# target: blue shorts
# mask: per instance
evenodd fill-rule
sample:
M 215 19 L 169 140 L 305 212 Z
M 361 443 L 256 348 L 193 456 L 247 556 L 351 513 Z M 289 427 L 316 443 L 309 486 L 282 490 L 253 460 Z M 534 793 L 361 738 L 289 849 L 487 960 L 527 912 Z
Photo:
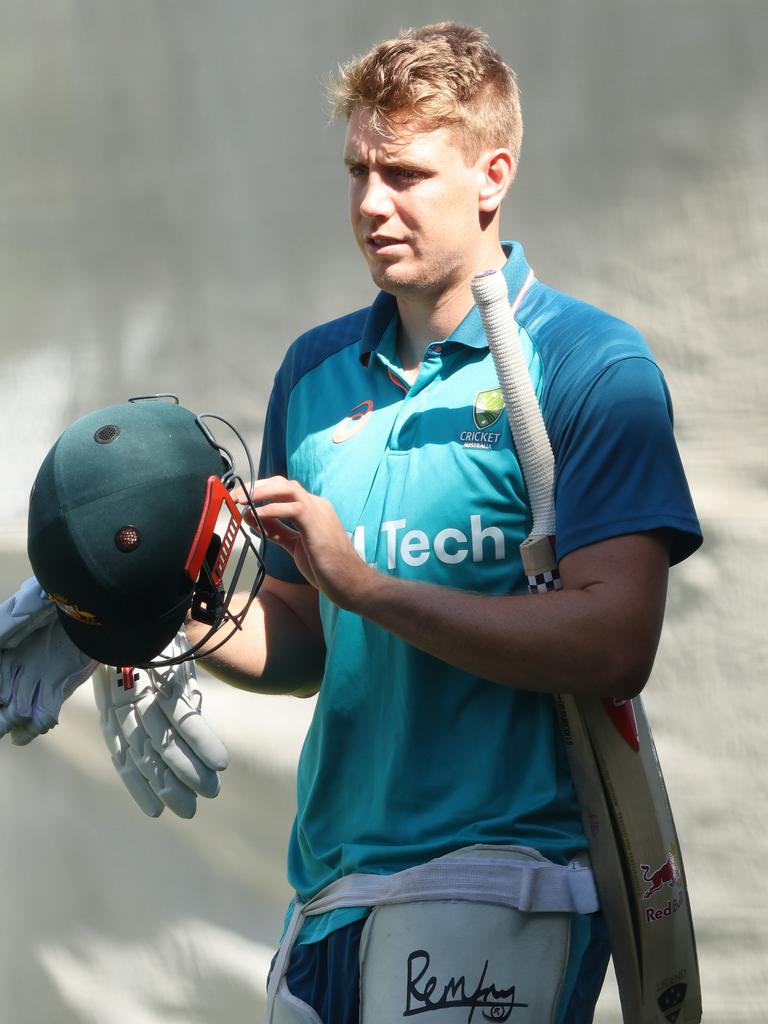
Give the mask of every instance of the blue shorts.
M 359 1024 L 359 944 L 365 921 L 358 921 L 336 930 L 319 942 L 295 946 L 292 950 L 286 978 L 288 988 L 294 996 L 312 1007 L 324 1024 Z M 565 993 L 556 1024 L 590 1024 L 603 982 L 610 954 L 607 933 L 602 913 L 574 916 L 574 924 L 581 934 L 581 941 L 572 943 L 573 957 L 578 956 L 578 962 L 569 964 L 570 990 Z

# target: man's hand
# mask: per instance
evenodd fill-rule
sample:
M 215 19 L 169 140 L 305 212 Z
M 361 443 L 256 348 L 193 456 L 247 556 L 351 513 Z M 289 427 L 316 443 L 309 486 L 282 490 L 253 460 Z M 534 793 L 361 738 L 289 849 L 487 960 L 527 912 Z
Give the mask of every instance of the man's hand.
M 66 635 L 58 620 L 53 603 L 46 597 L 37 580 L 31 577 L 23 583 L 19 591 L 0 606 L 0 738 L 10 732 L 13 744 L 24 745 L 57 725 L 62 703 L 95 671 L 97 664 L 77 649 Z
M 375 584 L 375 572 L 358 556 L 331 503 L 306 491 L 298 482 L 281 477 L 273 477 L 256 482 L 251 492 L 252 501 L 256 506 L 267 537 L 289 552 L 302 575 L 317 589 L 323 592 L 340 608 L 353 608 L 367 587 Z M 240 492 L 233 492 L 234 500 L 242 503 L 246 497 Z M 247 523 L 251 517 L 247 510 L 243 516 Z
M 175 666 L 145 670 L 124 670 L 100 665 L 94 676 L 94 692 L 99 712 L 102 732 L 117 772 L 141 810 L 150 817 L 158 817 L 166 806 L 180 817 L 190 818 L 196 813 L 197 795 L 212 798 L 220 792 L 218 773 L 227 767 L 228 755 L 225 747 L 204 721 L 201 714 L 202 695 L 197 687 L 194 662 L 188 661 Z M 181 632 L 164 652 L 165 657 L 175 657 L 190 647 Z

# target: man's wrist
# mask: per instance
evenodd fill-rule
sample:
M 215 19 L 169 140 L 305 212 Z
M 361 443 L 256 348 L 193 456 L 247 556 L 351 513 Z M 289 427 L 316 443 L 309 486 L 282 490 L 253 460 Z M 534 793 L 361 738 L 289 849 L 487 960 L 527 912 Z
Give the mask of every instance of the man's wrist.
M 332 599 L 342 608 L 365 617 L 367 612 L 373 608 L 377 599 L 381 592 L 382 582 L 386 578 L 380 571 L 361 561 L 340 594 Z

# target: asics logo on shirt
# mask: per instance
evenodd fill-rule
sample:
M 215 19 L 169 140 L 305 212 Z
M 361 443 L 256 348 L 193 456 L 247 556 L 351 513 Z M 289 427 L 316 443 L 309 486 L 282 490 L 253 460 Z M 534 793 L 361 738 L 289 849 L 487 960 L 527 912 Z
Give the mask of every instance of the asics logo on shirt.
M 338 424 L 331 438 L 332 442 L 337 444 L 342 443 L 348 440 L 360 431 L 367 421 L 373 410 L 373 401 L 368 399 L 353 407 L 348 416 Z
M 380 536 L 385 544 L 386 568 L 393 571 L 401 563 L 411 567 L 421 566 L 433 557 L 443 564 L 458 564 L 468 559 L 473 562 L 498 561 L 505 559 L 506 541 L 502 530 L 495 526 L 483 526 L 480 514 L 469 516 L 468 529 L 444 528 L 431 537 L 423 530 L 410 528 L 407 519 L 395 519 L 382 522 L 373 543 L 373 556 Z M 349 534 L 359 557 L 373 565 L 376 561 L 367 557 L 368 539 L 365 525 L 360 524 Z

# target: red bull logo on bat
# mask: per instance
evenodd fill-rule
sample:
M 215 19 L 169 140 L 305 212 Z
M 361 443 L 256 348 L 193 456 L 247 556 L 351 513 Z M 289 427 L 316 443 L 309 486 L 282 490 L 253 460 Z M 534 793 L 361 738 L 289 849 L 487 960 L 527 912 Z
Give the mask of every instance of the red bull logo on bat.
M 680 872 L 674 856 L 670 853 L 664 863 L 654 871 L 650 870 L 650 865 L 640 864 L 643 875 L 644 881 L 650 883 L 649 887 L 643 894 L 643 899 L 648 900 L 665 885 L 674 887 L 680 879 Z

